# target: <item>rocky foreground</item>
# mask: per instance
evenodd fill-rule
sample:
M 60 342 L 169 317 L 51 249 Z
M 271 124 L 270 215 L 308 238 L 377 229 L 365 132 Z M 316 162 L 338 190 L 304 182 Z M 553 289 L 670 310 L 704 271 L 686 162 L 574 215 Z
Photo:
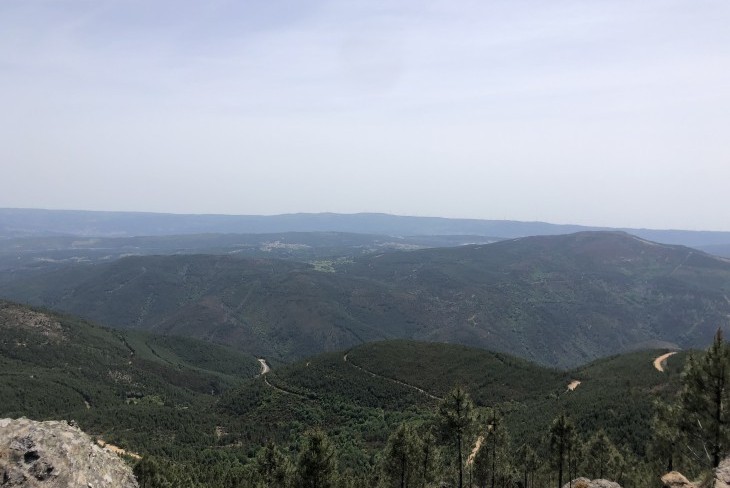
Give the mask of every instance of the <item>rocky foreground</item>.
M 64 421 L 53 421 L 37 422 L 25 418 L 15 419 L 0 419 L 0 487 L 59 488 L 75 487 L 92 488 L 138 488 L 137 483 L 130 467 L 118 456 L 105 450 L 93 443 L 92 439 L 78 428 Z
M 729 457 L 720 462 L 719 466 L 714 471 L 714 478 L 711 484 L 707 483 L 704 485 L 699 482 L 690 482 L 687 478 L 677 471 L 673 471 L 666 474 L 661 478 L 664 488 L 702 488 L 702 486 L 709 486 L 713 488 L 730 488 L 730 457 Z

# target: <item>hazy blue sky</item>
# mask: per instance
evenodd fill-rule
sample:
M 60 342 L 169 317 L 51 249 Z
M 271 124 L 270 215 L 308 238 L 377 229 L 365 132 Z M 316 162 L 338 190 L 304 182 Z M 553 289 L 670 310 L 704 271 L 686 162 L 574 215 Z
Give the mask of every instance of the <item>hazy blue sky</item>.
M 136 210 L 190 213 L 384 212 L 401 214 L 527 220 L 618 226 L 730 230 L 730 0 L 578 0 L 380 1 L 0 0 L 0 207 Z

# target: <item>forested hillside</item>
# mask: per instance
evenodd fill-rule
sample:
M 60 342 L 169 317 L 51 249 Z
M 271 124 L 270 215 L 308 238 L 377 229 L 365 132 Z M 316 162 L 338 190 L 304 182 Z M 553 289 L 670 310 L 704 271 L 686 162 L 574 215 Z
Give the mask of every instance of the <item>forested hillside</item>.
M 314 428 L 331 440 L 339 479 L 365 486 L 382 476 L 390 439 L 402 424 L 428 430 L 433 436 L 434 472 L 450 473 L 449 448 L 438 435 L 439 410 L 455 385 L 461 386 L 474 400 L 476 417 L 467 441 L 471 446 L 480 435 L 479 424 L 498 413 L 511 458 L 523 444 L 532 446 L 541 459 L 537 476 L 552 477 L 545 438 L 554 418 L 568 411 L 581 441 L 587 444 L 595 432 L 603 430 L 625 459 L 650 471 L 652 407 L 653 399 L 674 393 L 684 357 L 675 355 L 669 362 L 667 372 L 658 372 L 651 363 L 662 351 L 646 351 L 604 359 L 569 372 L 540 367 L 515 357 L 457 345 L 395 341 L 378 342 L 343 351 L 324 354 L 286 366 L 276 366 L 268 375 L 253 377 L 259 370 L 255 359 L 195 340 L 161 337 L 139 332 L 114 332 L 83 321 L 5 302 L 0 309 L 0 326 L 2 330 L 0 388 L 3 399 L 0 417 L 27 416 L 34 419 L 74 419 L 85 431 L 143 457 L 147 467 L 179 486 L 194 483 L 209 487 L 228 486 L 256 481 L 262 456 L 274 448 L 294 466 Z M 572 390 L 567 386 L 575 381 L 582 382 Z
M 704 347 L 730 312 L 730 262 L 686 247 L 661 245 L 621 233 L 590 232 L 561 236 L 534 237 L 480 245 L 383 253 L 329 263 L 327 267 L 274 259 L 239 259 L 229 256 L 192 255 L 127 257 L 107 264 L 69 266 L 53 272 L 15 280 L 0 286 L 0 295 L 77 314 L 112 326 L 187 336 L 230 345 L 241 350 L 286 361 L 375 340 L 402 338 L 469 344 L 502 351 L 550 366 L 571 367 L 607 355 L 645 347 Z

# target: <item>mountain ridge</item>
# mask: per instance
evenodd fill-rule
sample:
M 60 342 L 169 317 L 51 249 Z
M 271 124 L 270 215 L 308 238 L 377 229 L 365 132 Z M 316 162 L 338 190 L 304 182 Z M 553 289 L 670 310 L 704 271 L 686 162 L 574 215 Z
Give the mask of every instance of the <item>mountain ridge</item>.
M 697 231 L 670 229 L 637 229 L 521 221 L 404 216 L 378 213 L 339 214 L 335 213 L 307 213 L 272 215 L 173 214 L 142 212 L 113 212 L 0 208 L 0 237 L 38 236 L 42 235 L 128 236 L 214 233 L 255 233 L 305 231 L 351 232 L 397 236 L 468 234 L 509 238 L 543 234 L 554 235 L 590 230 L 624 230 L 653 241 L 694 246 L 730 244 L 730 231 Z
M 10 298 L 59 309 L 117 327 L 138 328 L 235 345 L 245 351 L 286 361 L 375 340 L 402 338 L 475 345 L 512 354 L 547 365 L 567 367 L 657 341 L 682 347 L 704 347 L 719 325 L 727 330 L 730 311 L 730 262 L 687 247 L 660 245 L 619 232 L 587 232 L 562 236 L 539 236 L 481 245 L 384 253 L 358 257 L 335 266 L 332 272 L 323 272 L 308 264 L 272 259 L 239 259 L 229 256 L 192 255 L 131 257 L 103 265 L 76 266 L 1 285 L 0 293 Z

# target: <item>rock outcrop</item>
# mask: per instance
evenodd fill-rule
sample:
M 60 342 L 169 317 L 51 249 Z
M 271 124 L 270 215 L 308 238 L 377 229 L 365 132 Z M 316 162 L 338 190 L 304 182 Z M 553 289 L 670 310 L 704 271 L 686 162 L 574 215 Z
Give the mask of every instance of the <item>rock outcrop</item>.
M 604 479 L 596 479 L 592 480 L 582 477 L 580 477 L 575 479 L 568 483 L 564 484 L 562 488 L 622 488 L 618 483 Z
M 660 477 L 665 488 L 694 488 L 694 484 L 689 481 L 685 476 L 680 473 L 676 471 L 672 471 Z
M 715 470 L 715 479 L 714 488 L 730 488 L 730 458 L 725 458 L 719 465 Z
M 697 482 L 691 482 L 683 475 L 676 471 L 672 471 L 662 476 L 661 478 L 664 488 L 701 488 L 704 486 L 708 486 L 712 488 L 730 488 L 730 457 L 720 462 L 719 466 L 714 471 L 714 478 L 710 485 L 709 478 L 705 483 Z
M 63 421 L 52 421 L 38 422 L 23 418 L 15 420 L 9 419 L 0 419 L 0 487 L 23 487 L 34 488 L 38 487 L 59 488 L 75 487 L 86 488 L 137 488 L 138 485 L 129 466 L 118 456 L 105 450 L 93 443 L 92 439 L 78 428 Z

